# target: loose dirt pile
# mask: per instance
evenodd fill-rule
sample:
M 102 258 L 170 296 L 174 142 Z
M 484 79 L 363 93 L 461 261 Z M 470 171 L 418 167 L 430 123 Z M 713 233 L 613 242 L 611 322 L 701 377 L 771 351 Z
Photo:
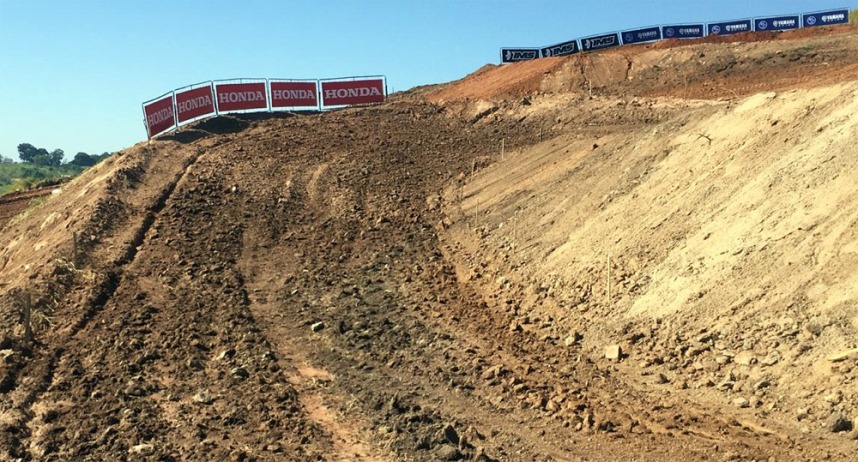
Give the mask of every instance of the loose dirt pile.
M 0 232 L 0 460 L 528 460 L 770 460 L 849 459 L 858 445 L 848 436 L 856 413 L 855 302 L 855 169 L 850 159 L 858 86 L 847 72 L 857 61 L 852 33 L 773 43 L 708 44 L 642 52 L 629 61 L 617 53 L 593 55 L 586 88 L 574 58 L 486 69 L 443 89 L 420 89 L 383 106 L 285 118 L 217 118 L 165 140 L 134 146 L 80 176 Z M 804 62 L 773 67 L 784 73 L 758 75 L 779 50 Z M 753 90 L 766 80 L 803 89 L 777 93 Z M 29 294 L 35 334 L 28 340 L 21 320 Z M 733 60 L 730 71 L 706 80 L 699 72 Z M 704 90 L 712 86 L 754 96 L 742 99 Z M 730 100 L 692 100 L 690 94 Z

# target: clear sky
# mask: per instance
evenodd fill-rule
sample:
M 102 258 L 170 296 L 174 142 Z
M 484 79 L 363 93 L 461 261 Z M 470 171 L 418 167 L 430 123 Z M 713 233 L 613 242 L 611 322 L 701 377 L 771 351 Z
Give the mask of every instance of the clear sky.
M 287 78 L 321 78 L 384 74 L 392 91 L 457 79 L 488 63 L 498 63 L 501 46 L 543 46 L 595 33 L 666 23 L 697 22 L 858 7 L 858 0 L 493 0 L 332 0 L 302 1 L 274 0 L 0 0 L 0 155 L 17 158 L 17 144 L 24 142 L 49 149 L 63 148 L 68 162 L 79 150 L 92 154 L 122 149 L 146 138 L 141 103 L 178 87 L 209 80 L 244 77 Z

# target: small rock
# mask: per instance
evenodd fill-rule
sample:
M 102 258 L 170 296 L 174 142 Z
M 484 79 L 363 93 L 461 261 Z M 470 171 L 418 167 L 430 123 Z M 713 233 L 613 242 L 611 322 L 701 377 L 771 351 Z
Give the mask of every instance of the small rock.
M 444 427 L 443 431 L 444 437 L 447 441 L 455 445 L 459 445 L 460 438 L 456 430 L 452 425 L 449 424 Z
M 7 364 L 14 364 L 18 361 L 20 356 L 14 350 L 10 349 L 4 349 L 0 351 L 0 362 Z
M 776 364 L 780 361 L 781 357 L 780 352 L 774 351 L 768 355 L 761 361 L 761 365 L 766 366 L 772 366 Z
M 192 398 L 192 402 L 203 404 L 211 404 L 214 400 L 209 390 L 205 389 L 195 394 Z
M 702 367 L 705 371 L 714 373 L 719 371 L 721 366 L 719 363 L 712 359 L 706 359 L 702 360 Z
M 741 397 L 739 397 L 733 400 L 733 404 L 737 407 L 742 408 L 747 408 L 750 406 L 750 402 L 745 398 Z
M 441 445 L 436 451 L 437 460 L 442 461 L 453 461 L 460 460 L 463 458 L 462 454 L 458 448 L 452 446 L 446 445 Z
M 201 360 L 200 359 L 192 358 L 194 359 L 189 359 L 187 362 L 187 366 L 192 369 L 196 370 L 200 370 L 204 368 L 204 366 Z
M 809 412 L 808 409 L 802 408 L 801 408 L 796 411 L 796 418 L 799 422 L 805 419 L 809 416 Z
M 753 386 L 755 390 L 759 390 L 764 388 L 768 388 L 770 386 L 770 382 L 767 380 L 763 379 L 755 383 Z
M 836 405 L 840 403 L 842 400 L 842 396 L 840 392 L 834 392 L 824 397 L 824 400 L 832 405 Z
M 837 362 L 843 361 L 851 357 L 858 357 L 858 348 L 842 351 L 832 354 L 827 357 L 828 361 Z
M 578 340 L 576 336 L 577 335 L 570 335 L 565 338 L 563 342 L 566 347 L 570 347 L 576 344 Z
M 826 429 L 830 432 L 835 433 L 852 431 L 853 427 L 853 423 L 847 418 L 841 414 L 836 413 L 832 414 L 826 422 Z
M 502 368 L 500 365 L 496 365 L 489 368 L 484 371 L 481 375 L 482 379 L 489 380 L 493 379 L 501 374 Z
M 231 348 L 226 350 L 225 350 L 218 354 L 219 355 L 215 358 L 218 360 L 224 360 L 230 358 L 231 358 L 235 355 L 236 351 L 236 350 Z
M 522 326 L 516 321 L 512 321 L 509 327 L 510 332 L 522 332 L 523 330 Z
M 234 367 L 230 372 L 233 377 L 238 378 L 244 379 L 248 378 L 250 374 L 249 373 L 245 368 L 241 367 Z
M 613 361 L 617 361 L 621 358 L 622 352 L 620 345 L 610 345 L 605 348 L 605 358 Z
M 658 373 L 658 374 L 656 378 L 656 383 L 659 384 L 664 384 L 669 383 L 669 380 L 667 376 L 663 373 Z
M 311 330 L 314 332 L 319 332 L 325 328 L 325 326 L 324 322 L 319 322 L 313 323 L 311 326 Z
M 144 444 L 141 444 L 133 446 L 128 450 L 128 454 L 146 455 L 150 455 L 154 453 L 155 449 L 153 445 L 148 443 Z
M 740 365 L 750 366 L 756 362 L 756 358 L 754 352 L 749 350 L 744 351 L 740 352 L 733 357 L 733 362 Z

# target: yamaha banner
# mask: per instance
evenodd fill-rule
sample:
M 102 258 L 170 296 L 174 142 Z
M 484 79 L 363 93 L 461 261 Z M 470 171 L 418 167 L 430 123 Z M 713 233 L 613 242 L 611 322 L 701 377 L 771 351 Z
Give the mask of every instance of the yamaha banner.
M 512 63 L 540 58 L 540 50 L 536 48 L 501 48 L 501 63 Z
M 621 44 L 617 33 L 613 33 L 583 38 L 581 40 L 582 50 L 586 52 L 618 46 Z
M 845 9 L 841 10 L 837 10 L 805 14 L 803 16 L 803 27 L 825 26 L 827 25 L 844 24 L 849 22 L 848 10 Z
M 570 55 L 576 53 L 580 51 L 577 40 L 574 40 L 566 42 L 546 47 L 541 49 L 542 57 L 553 57 Z
M 661 40 L 661 31 L 659 27 L 651 27 L 647 28 L 628 31 L 622 33 L 623 45 L 646 42 Z
M 744 32 L 748 32 L 752 31 L 752 21 L 750 20 L 741 20 L 717 23 L 712 23 L 708 24 L 708 35 L 727 35 Z
M 688 25 L 679 25 L 663 26 L 663 39 L 680 38 L 702 38 L 705 34 L 705 24 L 690 24 Z
M 754 27 L 755 31 L 778 31 L 796 29 L 800 28 L 800 19 L 798 15 L 788 16 L 765 18 L 758 18 L 754 20 Z

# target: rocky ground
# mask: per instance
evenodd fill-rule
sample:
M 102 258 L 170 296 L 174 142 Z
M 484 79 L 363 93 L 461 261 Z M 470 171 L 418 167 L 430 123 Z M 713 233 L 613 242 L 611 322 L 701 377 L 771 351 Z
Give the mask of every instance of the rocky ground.
M 826 460 L 848 460 L 857 448 L 852 427 L 856 360 L 847 343 L 825 367 L 844 385 L 839 393 L 784 399 L 778 408 L 767 409 L 793 344 L 816 348 L 829 325 L 800 317 L 803 304 L 792 305 L 793 321 L 735 328 L 731 337 L 697 328 L 709 321 L 702 315 L 684 324 L 666 315 L 615 326 L 623 316 L 594 301 L 600 288 L 558 280 L 545 269 L 559 263 L 540 244 L 572 231 L 535 212 L 516 222 L 515 208 L 542 212 L 573 190 L 597 206 L 621 202 L 626 193 L 594 198 L 557 179 L 589 169 L 613 172 L 630 181 L 664 158 L 643 143 L 644 162 L 622 153 L 646 132 L 672 131 L 725 114 L 767 80 L 804 89 L 842 79 L 858 60 L 852 32 L 748 44 L 702 44 L 671 49 L 641 47 L 617 69 L 612 53 L 487 69 L 466 80 L 398 96 L 385 105 L 316 115 L 214 119 L 167 138 L 127 149 L 63 187 L 62 192 L 0 230 L 0 307 L 0 460 Z M 638 297 L 659 272 L 634 273 L 623 259 L 612 279 L 618 297 Z M 718 85 L 691 84 L 696 67 L 715 65 L 741 55 Z M 697 57 L 674 65 L 688 76 L 653 83 L 673 52 Z M 601 60 L 603 81 L 572 77 L 580 59 Z M 773 50 L 804 57 L 758 72 Z M 706 219 L 692 214 L 665 217 L 677 237 L 689 221 Z M 760 294 L 747 292 L 748 303 L 725 307 L 736 320 L 749 319 L 755 312 L 742 310 Z M 21 323 L 28 293 L 35 332 L 29 339 Z M 854 135 L 849 114 L 841 111 L 829 123 Z M 574 311 L 556 309 L 572 295 L 580 297 Z M 808 63 L 819 58 L 817 80 L 808 79 Z M 600 162 L 578 162 L 593 151 L 606 153 Z M 595 265 L 576 281 L 605 276 Z M 564 186 L 547 196 L 543 185 Z M 856 331 L 842 324 L 845 339 Z M 530 77 L 510 82 L 517 71 Z

